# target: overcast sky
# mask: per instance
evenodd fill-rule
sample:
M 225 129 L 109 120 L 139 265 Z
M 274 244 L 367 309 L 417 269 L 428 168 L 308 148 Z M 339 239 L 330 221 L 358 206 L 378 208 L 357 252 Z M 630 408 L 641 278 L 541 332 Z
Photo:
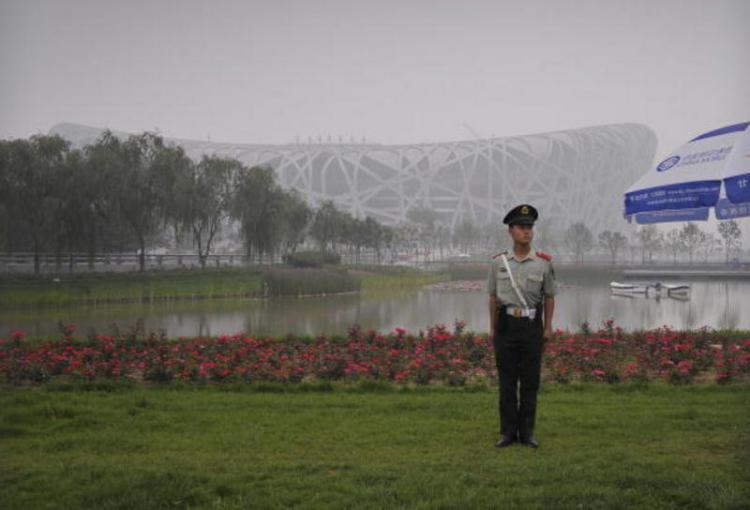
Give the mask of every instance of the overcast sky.
M 699 133 L 728 124 L 750 120 L 750 1 L 639 1 L 335 1 L 168 1 L 0 0 L 0 138 L 27 137 L 65 121 L 134 132 L 158 128 L 165 136 L 230 142 L 281 143 L 330 136 L 392 144 L 473 139 L 469 125 L 480 136 L 507 136 L 619 122 L 642 122 L 657 132 L 659 158 Z

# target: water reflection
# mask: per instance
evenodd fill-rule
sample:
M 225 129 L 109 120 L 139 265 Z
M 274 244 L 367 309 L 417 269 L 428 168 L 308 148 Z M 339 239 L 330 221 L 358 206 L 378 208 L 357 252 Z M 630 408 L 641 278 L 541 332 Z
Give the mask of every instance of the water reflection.
M 309 334 L 344 334 L 351 324 L 387 331 L 399 326 L 414 331 L 439 323 L 451 326 L 456 319 L 465 320 L 469 329 L 485 332 L 488 327 L 487 301 L 484 292 L 462 292 L 415 290 L 408 292 L 392 292 L 375 295 L 346 295 L 321 298 L 291 298 L 268 300 L 231 300 L 80 307 L 61 310 L 0 312 L 0 336 L 7 336 L 12 329 L 23 329 L 33 336 L 56 335 L 58 321 L 77 323 L 82 334 L 91 332 L 110 333 L 114 324 L 121 332 L 129 329 L 141 318 L 148 331 L 165 330 L 170 337 L 202 335 L 206 336 L 247 332 L 258 335 Z M 657 299 L 611 296 L 608 287 L 608 280 L 587 280 L 578 285 L 564 285 L 557 299 L 555 327 L 577 330 L 584 321 L 595 327 L 610 318 L 626 330 L 652 328 L 667 325 L 676 328 L 694 328 L 701 327 L 750 329 L 750 313 L 740 313 L 750 294 L 750 281 L 692 281 L 691 297 L 687 302 L 670 298 Z

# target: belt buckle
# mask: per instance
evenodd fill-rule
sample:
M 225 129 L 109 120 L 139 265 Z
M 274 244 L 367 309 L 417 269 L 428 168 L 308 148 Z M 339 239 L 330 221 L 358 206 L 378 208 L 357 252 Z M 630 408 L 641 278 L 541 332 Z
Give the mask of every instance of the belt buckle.
M 521 308 L 515 307 L 517 308 L 513 308 L 513 316 L 516 318 L 521 318 L 522 316 L 522 312 Z

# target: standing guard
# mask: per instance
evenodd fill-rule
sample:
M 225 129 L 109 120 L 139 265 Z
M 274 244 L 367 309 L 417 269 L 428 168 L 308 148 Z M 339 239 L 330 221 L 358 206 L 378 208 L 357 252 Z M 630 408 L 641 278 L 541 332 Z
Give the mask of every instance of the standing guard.
M 513 251 L 497 253 L 493 258 L 488 276 L 490 335 L 493 341 L 499 381 L 500 438 L 495 445 L 501 449 L 517 442 L 532 448 L 538 448 L 539 444 L 534 435 L 537 395 L 540 383 L 541 362 L 544 343 L 552 336 L 551 326 L 555 303 L 556 283 L 550 256 L 542 252 L 532 252 L 533 226 L 538 217 L 537 209 L 525 203 L 512 209 L 503 220 L 513 241 Z

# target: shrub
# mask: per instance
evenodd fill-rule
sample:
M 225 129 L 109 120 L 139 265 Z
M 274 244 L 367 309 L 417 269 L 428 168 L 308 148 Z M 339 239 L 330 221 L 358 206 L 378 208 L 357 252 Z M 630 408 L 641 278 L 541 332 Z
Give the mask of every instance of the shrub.
M 301 269 L 277 268 L 271 268 L 264 273 L 264 294 L 269 297 L 278 296 L 294 296 L 327 294 L 358 291 L 360 287 L 360 281 L 344 271 L 309 268 Z
M 339 265 L 341 261 L 340 255 L 330 252 L 305 251 L 301 251 L 283 256 L 284 263 L 296 268 L 319 268 L 325 265 Z
M 487 278 L 489 263 L 465 263 L 457 264 L 453 263 L 448 266 L 447 272 L 450 276 L 450 280 L 454 281 L 463 280 L 483 280 Z

